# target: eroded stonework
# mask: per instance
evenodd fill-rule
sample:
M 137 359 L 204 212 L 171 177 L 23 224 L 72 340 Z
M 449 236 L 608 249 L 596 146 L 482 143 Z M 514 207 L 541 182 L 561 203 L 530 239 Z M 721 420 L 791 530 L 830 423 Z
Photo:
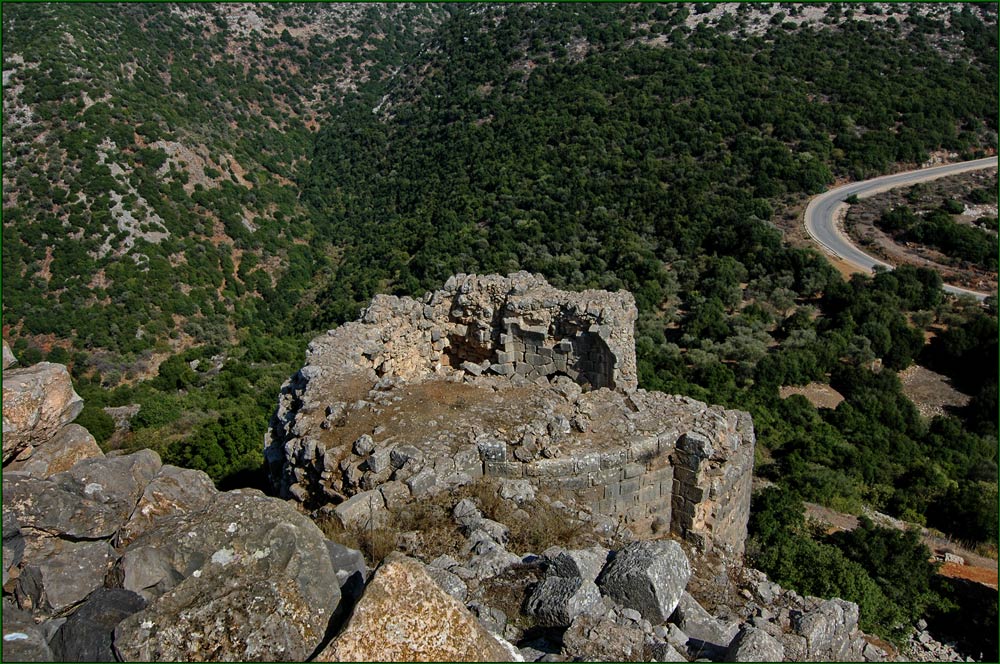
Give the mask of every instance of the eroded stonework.
M 637 389 L 633 328 L 637 313 L 631 294 L 590 291 L 573 293 L 557 290 L 540 277 L 521 272 L 507 276 L 458 275 L 422 300 L 378 295 L 360 318 L 310 342 L 305 366 L 283 386 L 265 444 L 272 480 L 284 497 L 293 497 L 311 507 L 329 504 L 346 525 L 360 525 L 424 494 L 451 489 L 484 476 L 528 481 L 535 487 L 555 492 L 594 513 L 624 518 L 634 525 L 667 528 L 706 548 L 737 556 L 743 550 L 749 506 L 754 437 L 750 415 L 682 397 Z

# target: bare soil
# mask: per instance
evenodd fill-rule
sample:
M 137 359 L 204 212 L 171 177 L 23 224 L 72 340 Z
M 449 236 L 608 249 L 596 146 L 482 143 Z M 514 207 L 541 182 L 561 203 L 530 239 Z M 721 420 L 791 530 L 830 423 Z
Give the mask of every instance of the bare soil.
M 915 364 L 898 374 L 901 382 L 903 392 L 914 404 L 922 416 L 928 418 L 946 414 L 947 409 L 960 408 L 965 406 L 970 402 L 971 397 L 955 389 L 947 377 Z
M 811 404 L 817 408 L 825 408 L 834 409 L 845 399 L 842 395 L 830 386 L 819 382 L 813 382 L 803 386 L 785 386 L 780 388 L 779 394 L 783 400 L 794 394 L 798 394 L 804 396 Z

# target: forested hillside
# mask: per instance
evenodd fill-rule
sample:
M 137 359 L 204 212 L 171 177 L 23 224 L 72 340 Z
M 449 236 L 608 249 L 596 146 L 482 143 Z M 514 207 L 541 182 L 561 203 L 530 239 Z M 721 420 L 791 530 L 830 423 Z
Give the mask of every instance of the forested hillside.
M 786 244 L 774 220 L 839 180 L 863 178 L 921 164 L 942 151 L 966 158 L 997 153 L 997 29 L 995 5 L 527 5 L 523 6 L 217 5 L 5 5 L 3 10 L 4 130 L 3 327 L 19 355 L 69 361 L 88 406 L 86 424 L 110 437 L 111 424 L 101 405 L 143 404 L 124 445 L 155 447 L 176 462 L 208 470 L 218 481 L 245 481 L 260 464 L 261 440 L 280 383 L 298 364 L 309 336 L 353 318 L 375 293 L 422 294 L 456 272 L 540 271 L 557 288 L 629 288 L 640 306 L 637 340 L 642 385 L 751 411 L 758 435 L 757 471 L 783 493 L 757 502 L 755 561 L 778 581 L 860 602 L 866 626 L 891 635 L 948 593 L 919 583 L 889 593 L 894 573 L 867 572 L 865 539 L 815 537 L 797 511 L 805 499 L 857 514 L 865 505 L 979 544 L 997 540 L 997 307 L 946 298 L 935 272 L 911 268 L 845 281 L 818 252 Z M 973 399 L 967 408 L 926 420 L 902 392 L 896 373 L 917 361 L 946 375 Z M 779 398 L 780 386 L 828 383 L 845 398 L 836 409 L 818 409 L 801 396 Z M 811 578 L 794 578 L 787 560 L 821 561 L 796 567 Z

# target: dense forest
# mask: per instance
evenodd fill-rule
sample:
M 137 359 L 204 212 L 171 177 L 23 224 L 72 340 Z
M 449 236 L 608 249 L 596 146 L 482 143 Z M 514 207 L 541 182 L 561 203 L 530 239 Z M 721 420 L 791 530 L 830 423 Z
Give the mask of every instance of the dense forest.
M 239 18 L 221 6 L 178 8 L 136 5 L 123 12 L 100 5 L 4 6 L 4 118 L 3 330 L 25 363 L 42 358 L 68 363 L 87 406 L 80 420 L 106 443 L 115 426 L 102 407 L 142 404 L 124 447 L 153 447 L 174 463 L 204 469 L 225 487 L 258 482 L 263 436 L 280 383 L 298 368 L 309 337 L 354 318 L 376 292 L 419 295 L 457 272 L 537 271 L 559 288 L 629 289 L 638 302 L 637 350 L 641 385 L 750 411 L 758 437 L 757 475 L 777 485 L 755 498 L 750 561 L 784 585 L 859 602 L 864 626 L 894 639 L 929 608 L 948 611 L 947 590 L 932 585 L 922 543 L 868 524 L 848 536 L 830 539 L 811 531 L 801 514 L 804 500 L 858 515 L 865 506 L 997 550 L 997 303 L 946 298 L 936 272 L 910 268 L 844 279 L 818 252 L 786 243 L 774 218 L 841 179 L 859 179 L 922 163 L 942 149 L 968 159 L 997 151 L 996 6 L 828 6 L 819 21 L 803 22 L 801 5 L 749 5 L 701 22 L 713 5 L 358 6 L 347 19 L 318 7 L 257 7 L 273 32 L 243 31 Z M 927 420 L 903 393 L 897 373 L 916 362 L 946 375 L 972 399 L 967 407 Z M 883 221 L 967 260 L 996 261 L 996 244 L 964 239 L 944 217 L 916 220 L 896 209 Z M 845 398 L 835 409 L 817 408 L 802 396 L 779 397 L 780 387 L 826 382 Z M 194 156 L 177 147 L 206 146 Z

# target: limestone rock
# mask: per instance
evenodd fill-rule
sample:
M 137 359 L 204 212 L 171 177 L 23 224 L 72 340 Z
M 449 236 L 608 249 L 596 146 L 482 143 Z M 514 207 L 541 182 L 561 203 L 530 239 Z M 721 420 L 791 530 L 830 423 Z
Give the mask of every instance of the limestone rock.
M 441 589 L 419 562 L 398 554 L 391 554 L 375 572 L 344 631 L 323 650 L 314 661 L 511 661 L 511 652 L 483 627 L 464 605 Z
M 163 661 L 180 660 L 240 660 L 303 661 L 321 642 L 341 595 L 324 537 L 315 524 L 284 502 L 271 499 L 256 491 L 222 492 L 203 510 L 165 517 L 158 527 L 141 535 L 126 549 L 115 573 L 125 587 L 150 599 L 149 607 L 125 620 L 116 627 L 114 644 L 117 654 L 127 660 Z
M 579 615 L 563 635 L 563 653 L 579 661 L 595 662 L 600 661 L 618 662 L 627 661 L 643 661 L 644 636 L 641 630 L 620 625 L 605 618 L 587 615 Z
M 784 658 L 784 648 L 779 641 L 765 631 L 745 624 L 729 645 L 726 660 L 732 662 L 781 662 Z
M 639 611 L 643 617 L 655 624 L 663 623 L 672 614 L 680 599 L 691 573 L 687 558 L 679 544 L 673 541 L 642 541 L 629 544 L 610 561 L 598 581 L 602 593 L 612 598 L 622 606 Z
M 114 653 L 112 647 L 112 640 L 114 629 L 123 619 L 145 607 L 146 603 L 143 598 L 135 593 L 121 589 L 99 588 L 87 597 L 85 602 L 75 611 L 53 636 L 50 646 L 57 661 L 100 662 L 114 661 Z
M 49 662 L 55 659 L 49 646 L 44 625 L 37 625 L 29 612 L 21 610 L 4 598 L 2 615 L 3 625 L 3 641 L 2 652 L 4 661 L 15 662 Z
M 69 373 L 64 365 L 42 362 L 31 367 L 5 370 L 3 374 L 2 398 L 3 402 L 3 462 L 7 463 L 30 445 L 43 444 L 55 435 L 58 430 L 75 419 L 83 407 L 83 401 L 74 391 Z
M 333 567 L 343 596 L 353 601 L 360 597 L 369 573 L 363 554 L 359 551 L 328 540 L 326 544 Z
M 18 363 L 7 341 L 4 339 L 2 342 L 2 368 L 5 372 L 10 367 Z
M 649 650 L 653 661 L 658 662 L 686 662 L 689 660 L 680 653 L 672 644 L 668 643 L 657 642 L 649 646 Z
M 536 617 L 540 624 L 552 626 L 568 626 L 581 614 L 597 611 L 601 605 L 600 593 L 595 583 L 608 557 L 608 550 L 599 547 L 583 550 L 565 550 L 557 548 L 546 552 L 546 557 L 550 559 L 546 575 L 530 594 L 526 603 L 526 612 Z
M 84 428 L 76 424 L 69 424 L 62 428 L 45 444 L 35 447 L 31 456 L 24 460 L 11 462 L 5 469 L 11 471 L 20 470 L 38 478 L 46 478 L 54 474 L 69 470 L 79 461 L 90 458 L 103 457 L 104 455 L 93 436 Z
M 121 547 L 125 547 L 139 536 L 153 527 L 157 520 L 169 515 L 196 511 L 208 506 L 218 493 L 210 477 L 202 471 L 181 468 L 170 465 L 162 465 L 152 479 L 145 487 L 128 520 L 118 534 L 116 544 Z
M 94 589 L 102 584 L 113 557 L 113 552 L 107 541 L 70 541 L 55 537 L 45 537 L 29 542 L 30 546 L 26 553 L 24 567 L 16 582 L 15 593 L 21 608 L 51 614 L 62 612 L 83 601 Z
M 860 653 L 854 653 L 854 641 L 858 631 L 859 608 L 856 604 L 839 599 L 821 600 L 816 608 L 795 615 L 792 620 L 793 632 L 805 638 L 807 657 L 811 659 L 824 659 L 834 661 L 852 661 L 860 658 Z
M 688 638 L 687 646 L 690 652 L 697 653 L 710 653 L 720 656 L 724 655 L 729 645 L 737 634 L 738 626 L 720 620 L 713 616 L 706 610 L 688 593 L 684 592 L 679 600 L 675 611 L 671 619 Z
M 162 465 L 157 454 L 149 449 L 125 456 L 90 458 L 77 463 L 70 470 L 53 475 L 46 479 L 35 478 L 23 472 L 4 472 L 3 483 L 4 509 L 13 512 L 22 527 L 29 527 L 54 535 L 75 539 L 94 539 L 110 537 L 126 522 L 145 488 Z

